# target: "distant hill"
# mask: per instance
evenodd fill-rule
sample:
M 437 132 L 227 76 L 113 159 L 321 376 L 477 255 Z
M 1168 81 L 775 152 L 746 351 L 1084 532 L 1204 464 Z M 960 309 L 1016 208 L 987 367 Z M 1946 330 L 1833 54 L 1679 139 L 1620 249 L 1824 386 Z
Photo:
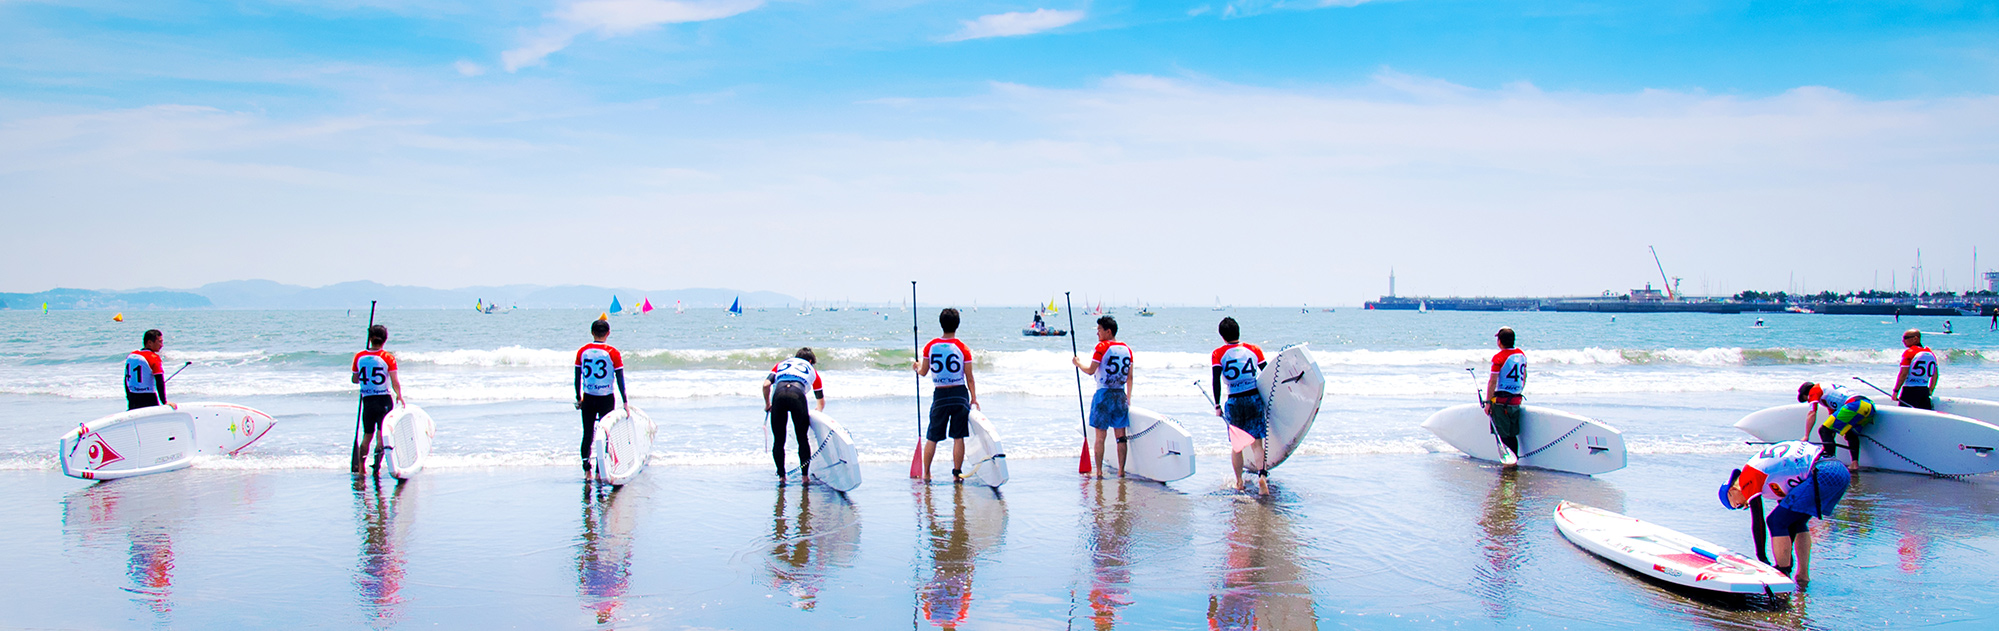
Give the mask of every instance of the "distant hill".
M 34 294 L 0 293 L 0 308 L 38 309 L 45 300 L 51 309 L 343 309 L 366 307 L 372 299 L 382 308 L 470 308 L 477 302 L 524 308 L 606 308 L 614 295 L 624 304 L 634 308 L 649 297 L 656 308 L 671 309 L 677 299 L 687 308 L 725 308 L 740 295 L 744 308 L 782 307 L 799 303 L 796 298 L 773 292 L 741 292 L 733 289 L 705 288 L 666 290 L 645 290 L 574 285 L 560 286 L 518 285 L 440 289 L 411 286 L 393 286 L 367 281 L 354 281 L 314 288 L 263 280 L 242 280 L 213 283 L 186 290 L 151 289 L 126 291 L 105 291 L 60 288 Z

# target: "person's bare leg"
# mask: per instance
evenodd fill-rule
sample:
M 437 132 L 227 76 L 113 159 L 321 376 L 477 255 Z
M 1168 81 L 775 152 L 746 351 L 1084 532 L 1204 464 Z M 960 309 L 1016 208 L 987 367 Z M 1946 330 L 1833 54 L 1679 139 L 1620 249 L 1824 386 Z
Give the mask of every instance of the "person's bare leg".
M 1809 581 L 1809 562 L 1813 536 L 1808 529 L 1795 538 L 1796 558 L 1796 565 L 1794 575 L 1794 579 L 1802 589 Z
M 931 478 L 931 469 L 938 443 L 933 441 L 926 441 L 923 443 L 922 456 L 923 464 L 922 469 L 923 477 L 927 480 Z
M 1786 536 L 1772 536 L 1770 540 L 1774 565 L 1780 568 L 1791 567 L 1793 563 L 1793 546 L 1792 537 Z
M 1117 441 L 1116 452 L 1119 472 L 1118 477 L 1125 477 L 1127 454 L 1127 444 L 1124 442 L 1128 431 L 1124 428 L 1117 428 L 1115 434 Z M 1099 440 L 1101 444 L 1102 438 L 1100 435 Z
M 1269 492 L 1267 481 L 1267 458 L 1259 457 L 1260 464 L 1263 468 L 1257 472 L 1258 476 L 1257 478 L 1260 494 L 1268 496 Z M 1252 442 L 1247 449 L 1251 450 L 1260 455 L 1266 455 L 1263 439 L 1257 439 Z
M 1095 442 L 1092 448 L 1093 451 L 1092 462 L 1096 464 L 1093 468 L 1093 477 L 1100 479 L 1104 477 L 1101 467 L 1103 460 L 1105 449 L 1106 429 L 1095 429 Z M 1120 460 L 1120 470 L 1122 470 L 1122 461 Z
M 1233 468 L 1234 478 L 1233 489 L 1239 491 L 1243 490 L 1244 486 L 1242 475 L 1244 468 L 1244 462 L 1242 454 L 1240 451 L 1231 453 L 1231 460 Z
M 953 449 L 953 471 L 962 470 L 965 451 L 965 446 L 963 437 L 958 439 L 953 439 L 954 444 Z

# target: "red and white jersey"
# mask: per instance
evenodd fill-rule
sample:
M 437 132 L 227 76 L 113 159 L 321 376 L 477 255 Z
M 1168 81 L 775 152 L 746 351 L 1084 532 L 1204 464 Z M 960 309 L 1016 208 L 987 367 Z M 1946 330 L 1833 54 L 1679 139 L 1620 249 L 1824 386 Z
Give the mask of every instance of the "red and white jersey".
M 1853 398 L 1860 395 L 1845 387 L 1837 385 L 1819 384 L 1810 389 L 1807 394 L 1806 403 L 1814 405 L 1823 406 L 1828 412 L 1836 412 Z
M 957 338 L 936 338 L 924 345 L 922 354 L 935 387 L 943 387 L 962 386 L 967 384 L 967 373 L 972 361 L 972 354 L 967 345 Z
M 1938 373 L 1938 362 L 1932 349 L 1921 346 L 1907 348 L 1902 356 L 1901 367 L 1906 368 L 1908 372 L 1903 383 L 1903 387 L 1930 387 Z
M 1257 378 L 1260 364 L 1265 361 L 1263 352 L 1257 345 L 1239 342 L 1216 348 L 1211 355 L 1211 365 L 1222 369 L 1221 376 L 1228 394 L 1233 395 L 1255 391 L 1258 387 Z
M 785 382 L 794 382 L 808 386 L 811 391 L 817 393 L 823 390 L 823 384 L 820 376 L 811 362 L 801 358 L 793 357 L 776 364 L 771 370 L 767 378 L 773 385 Z
M 365 396 L 387 395 L 392 393 L 389 374 L 397 371 L 397 364 L 393 354 L 383 350 L 366 350 L 357 353 L 353 360 L 351 370 L 359 378 L 360 394 Z
M 1527 375 L 1526 362 L 1523 351 L 1517 348 L 1509 348 L 1500 351 L 1493 356 L 1491 364 L 1491 372 L 1499 377 L 1494 391 L 1516 395 L 1523 395 Z
M 1129 382 L 1133 356 L 1130 347 L 1120 340 L 1100 341 L 1094 350 L 1092 358 L 1098 365 L 1094 376 L 1099 389 L 1121 389 L 1127 386 Z
M 616 372 L 622 370 L 622 358 L 618 350 L 609 345 L 597 342 L 593 342 L 582 347 L 577 352 L 575 365 L 581 372 L 582 389 L 585 394 L 597 396 L 609 396 L 614 393 L 616 381 Z
M 1771 445 L 1751 458 L 1745 465 L 1733 488 L 1740 491 L 1745 501 L 1759 495 L 1765 495 L 1774 500 L 1781 500 L 1791 489 L 1805 480 L 1811 472 L 1820 450 L 1817 446 L 1801 441 L 1785 441 Z
M 126 391 L 132 393 L 144 393 L 148 394 L 157 392 L 157 375 L 163 374 L 161 357 L 153 351 L 141 349 L 132 352 L 126 357 L 124 378 Z

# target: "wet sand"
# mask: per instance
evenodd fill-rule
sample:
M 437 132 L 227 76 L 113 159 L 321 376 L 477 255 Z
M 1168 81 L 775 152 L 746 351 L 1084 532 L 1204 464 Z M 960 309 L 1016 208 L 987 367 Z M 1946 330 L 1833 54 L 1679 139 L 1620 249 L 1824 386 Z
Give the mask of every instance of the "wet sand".
M 1834 520 L 1820 526 L 1810 590 L 1790 599 L 1723 597 L 1669 588 L 1603 562 L 1562 540 L 1548 516 L 1561 498 L 1621 511 L 1743 550 L 1750 548 L 1747 514 L 1720 510 L 1713 491 L 1735 455 L 1635 455 L 1630 468 L 1595 478 L 1532 470 L 1507 473 L 1453 454 L 1301 457 L 1279 468 L 1268 500 L 1222 490 L 1227 471 L 1208 470 L 1176 484 L 1079 480 L 1065 459 L 1020 459 L 1004 490 L 908 482 L 897 465 L 872 465 L 862 488 L 844 497 L 818 486 L 780 485 L 760 466 L 655 466 L 637 483 L 611 494 L 592 492 L 569 467 L 447 468 L 406 484 L 354 486 L 344 473 L 319 470 L 194 470 L 93 485 L 44 471 L 0 471 L 0 494 L 13 508 L 0 514 L 0 562 L 16 579 L 0 600 L 4 626 L 81 628 L 354 627 L 697 628 L 1131 628 L 1575 628 L 1579 627 L 1858 628 L 1992 624 L 1996 539 L 1990 516 L 1999 508 L 1999 479 L 1941 480 L 1892 473 L 1863 473 Z

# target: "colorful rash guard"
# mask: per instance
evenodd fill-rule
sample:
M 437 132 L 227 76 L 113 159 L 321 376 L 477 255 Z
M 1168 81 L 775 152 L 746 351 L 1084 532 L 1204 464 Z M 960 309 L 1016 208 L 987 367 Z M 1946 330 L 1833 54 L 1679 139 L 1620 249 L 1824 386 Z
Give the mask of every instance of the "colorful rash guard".
M 922 355 L 926 362 L 934 387 L 941 388 L 967 385 L 967 373 L 972 361 L 972 355 L 967 345 L 957 338 L 935 338 L 924 345 Z
M 575 367 L 579 370 L 584 394 L 596 396 L 612 396 L 617 379 L 616 375 L 622 368 L 622 358 L 618 350 L 609 345 L 597 342 L 593 342 L 582 347 L 577 351 Z
M 133 394 L 154 394 L 158 392 L 159 376 L 163 373 L 161 357 L 153 351 L 141 349 L 130 353 L 126 358 L 124 379 L 126 392 Z
M 1211 366 L 1219 368 L 1226 394 L 1233 396 L 1257 391 L 1258 386 L 1257 378 L 1260 365 L 1265 360 L 1263 352 L 1259 347 L 1253 344 L 1239 342 L 1216 348 L 1211 355 Z
M 356 353 L 351 366 L 352 372 L 359 377 L 360 392 L 361 396 L 391 395 L 389 373 L 397 371 L 397 364 L 393 355 L 383 350 L 367 350 Z
M 815 393 L 818 397 L 823 398 L 823 383 L 813 364 L 804 359 L 793 357 L 780 362 L 773 367 L 766 379 L 774 385 L 780 383 L 790 382 L 799 383 Z
M 1098 363 L 1097 371 L 1094 376 L 1099 389 L 1123 389 L 1128 385 L 1133 356 L 1129 346 L 1119 341 L 1112 340 L 1099 342 L 1093 353 L 1092 359 Z

